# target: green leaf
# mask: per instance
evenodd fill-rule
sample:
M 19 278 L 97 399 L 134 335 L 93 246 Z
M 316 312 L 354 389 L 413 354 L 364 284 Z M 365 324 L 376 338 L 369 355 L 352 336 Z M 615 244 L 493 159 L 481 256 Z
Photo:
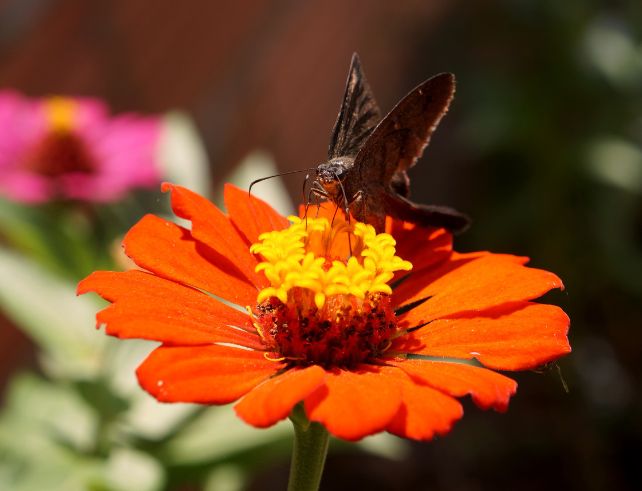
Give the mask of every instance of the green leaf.
M 105 481 L 109 489 L 121 491 L 156 491 L 162 489 L 165 480 L 164 471 L 160 464 L 150 456 L 144 453 L 132 449 L 122 448 L 113 450 L 106 463 L 105 474 Z
M 217 466 L 212 472 L 210 472 L 206 480 L 204 491 L 241 491 L 246 483 L 247 477 L 247 472 L 243 472 L 240 466 L 229 464 Z
M 642 193 L 642 149 L 638 146 L 623 139 L 605 137 L 592 142 L 586 149 L 586 161 L 589 171 L 596 177 L 609 184 L 630 192 Z
M 232 458 L 236 454 L 254 449 L 260 446 L 275 444 L 280 441 L 291 439 L 292 429 L 290 422 L 282 422 L 270 428 L 264 429 L 257 429 L 244 423 L 236 416 L 232 407 L 228 406 L 209 408 L 205 411 L 178 435 L 167 443 L 165 458 L 174 465 L 184 465 Z
M 50 383 L 34 375 L 22 374 L 13 378 L 6 395 L 6 405 L 0 417 L 0 448 L 12 448 L 14 452 L 28 458 L 39 455 L 49 447 L 60 444 L 81 451 L 87 451 L 93 448 L 98 422 L 96 414 L 73 390 L 70 386 Z
M 102 471 L 98 460 L 81 455 L 92 448 L 98 424 L 94 414 L 69 387 L 49 383 L 33 375 L 19 375 L 13 379 L 6 395 L 6 406 L 0 416 L 0 489 L 19 491 L 47 490 L 52 491 L 84 491 L 89 489 L 88 483 L 100 477 Z
M 0 308 L 43 349 L 43 364 L 51 375 L 78 379 L 96 376 L 101 366 L 101 354 L 107 340 L 103 334 L 93 329 L 98 304 L 89 296 L 77 297 L 75 291 L 76 285 L 55 276 L 33 262 L 20 255 L 0 246 Z

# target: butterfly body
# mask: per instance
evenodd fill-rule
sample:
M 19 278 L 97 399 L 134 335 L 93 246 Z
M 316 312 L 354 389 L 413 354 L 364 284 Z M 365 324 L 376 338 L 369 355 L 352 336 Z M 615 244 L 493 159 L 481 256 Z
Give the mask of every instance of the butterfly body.
M 450 74 L 440 74 L 422 83 L 407 95 L 383 118 L 361 68 L 359 59 L 355 52 L 352 59 L 342 105 L 333 130 L 328 153 L 328 161 L 318 165 L 311 191 L 315 195 L 329 200 L 348 211 L 360 221 L 371 224 L 379 231 L 383 231 L 386 215 L 427 226 L 444 227 L 452 231 L 460 231 L 469 224 L 466 216 L 448 207 L 417 204 L 409 200 L 410 181 L 407 172 L 422 154 L 440 120 L 446 112 L 454 94 L 454 77 Z

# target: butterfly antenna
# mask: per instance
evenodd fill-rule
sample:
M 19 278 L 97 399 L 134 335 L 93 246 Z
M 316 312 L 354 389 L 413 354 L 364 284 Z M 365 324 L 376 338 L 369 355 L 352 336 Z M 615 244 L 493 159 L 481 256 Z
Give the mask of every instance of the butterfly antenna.
M 280 173 L 257 179 L 251 182 L 248 189 L 248 195 L 251 196 L 251 191 L 254 185 L 266 180 L 276 177 L 279 177 L 292 174 L 304 172 L 308 172 L 315 169 L 314 166 L 313 168 L 303 169 L 291 171 Z

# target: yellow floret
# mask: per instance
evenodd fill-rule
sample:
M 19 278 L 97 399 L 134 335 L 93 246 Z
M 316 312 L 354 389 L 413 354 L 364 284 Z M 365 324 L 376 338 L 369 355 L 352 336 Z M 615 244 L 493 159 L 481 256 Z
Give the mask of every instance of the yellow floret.
M 256 267 L 256 272 L 263 271 L 271 285 L 262 290 L 257 297 L 258 304 L 272 296 L 287 304 L 289 293 L 296 288 L 310 293 L 317 308 L 322 308 L 328 298 L 340 295 L 351 295 L 362 300 L 369 293 L 391 294 L 392 290 L 388 284 L 398 270 L 411 270 L 412 264 L 395 255 L 395 239 L 387 233 L 378 234 L 371 225 L 358 222 L 352 225 L 338 219 L 331 222 L 325 218 L 309 218 L 287 217 L 292 224 L 287 229 L 264 233 L 259 236 L 259 242 L 252 245 L 250 251 L 264 259 Z M 347 240 L 345 232 L 352 234 L 352 256 L 342 260 L 325 257 L 334 240 Z

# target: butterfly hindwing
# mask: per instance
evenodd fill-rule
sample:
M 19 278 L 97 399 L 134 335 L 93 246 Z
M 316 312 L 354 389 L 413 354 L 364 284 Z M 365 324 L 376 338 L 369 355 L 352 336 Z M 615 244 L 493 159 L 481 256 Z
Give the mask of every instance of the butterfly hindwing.
M 398 219 L 418 224 L 419 225 L 428 227 L 443 227 L 454 233 L 460 233 L 467 229 L 470 224 L 470 220 L 468 216 L 450 207 L 438 205 L 432 205 L 418 204 L 392 191 L 384 194 L 384 208 L 387 214 L 391 215 Z

